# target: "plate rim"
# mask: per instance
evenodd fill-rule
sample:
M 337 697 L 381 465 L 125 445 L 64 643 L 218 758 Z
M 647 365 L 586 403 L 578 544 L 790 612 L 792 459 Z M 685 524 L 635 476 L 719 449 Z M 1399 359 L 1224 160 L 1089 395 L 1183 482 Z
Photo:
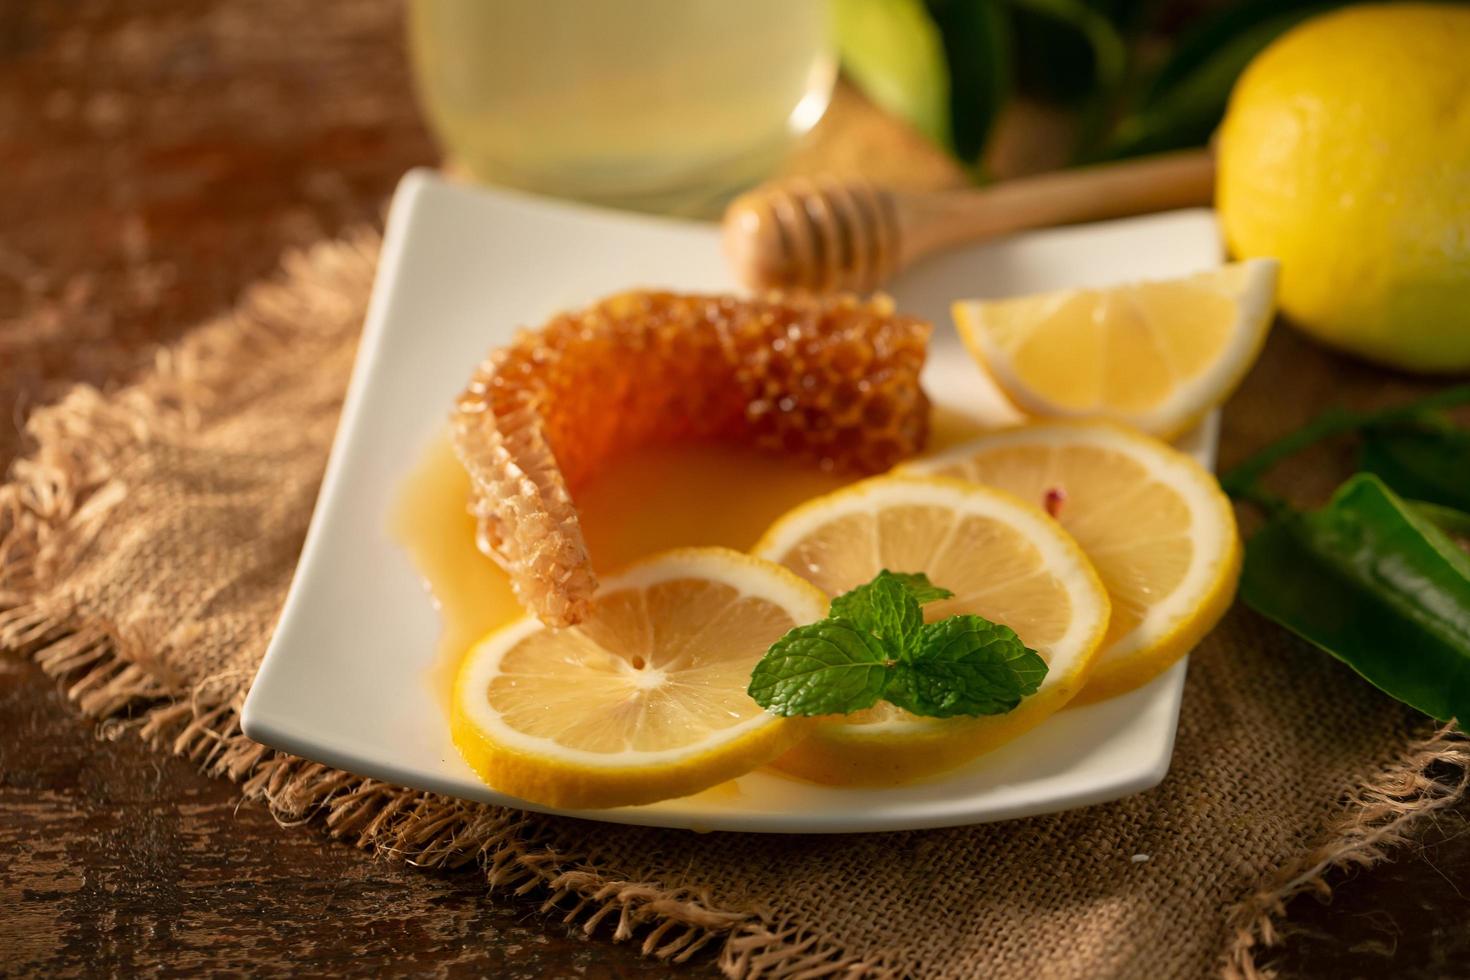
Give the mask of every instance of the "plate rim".
M 325 518 L 337 498 L 348 460 L 347 446 L 355 438 L 382 354 L 400 269 L 426 195 L 439 193 L 485 195 L 514 205 L 569 217 L 652 227 L 708 230 L 709 225 L 685 219 L 636 214 L 544 198 L 520 192 L 468 187 L 448 181 L 429 169 L 417 168 L 403 175 L 390 203 L 380 253 L 359 344 L 312 514 L 281 612 L 241 710 L 240 723 L 244 735 L 267 746 L 361 776 L 408 788 L 535 812 L 622 824 L 703 831 L 759 833 L 852 833 L 928 829 L 1010 820 L 1090 806 L 1147 791 L 1162 782 L 1171 764 L 1188 661 L 1187 656 L 1140 691 L 1160 687 L 1154 709 L 1166 711 L 1171 720 L 1146 765 L 1131 766 L 1124 776 L 1107 780 L 1093 778 L 1077 786 L 976 811 L 973 797 L 901 802 L 920 811 L 906 815 L 885 810 L 855 814 L 829 811 L 727 811 L 714 819 L 674 807 L 630 807 L 601 810 L 572 810 L 541 805 L 502 793 L 486 785 L 467 786 L 451 777 L 326 744 L 289 719 L 276 716 L 257 694 L 297 620 L 303 614 L 310 583 L 322 558 Z M 1211 450 L 1217 442 L 1219 410 L 1209 418 Z M 1169 214 L 1202 213 L 1215 221 L 1209 208 L 1189 208 Z M 1076 782 L 1076 775 L 1057 774 L 1048 779 Z

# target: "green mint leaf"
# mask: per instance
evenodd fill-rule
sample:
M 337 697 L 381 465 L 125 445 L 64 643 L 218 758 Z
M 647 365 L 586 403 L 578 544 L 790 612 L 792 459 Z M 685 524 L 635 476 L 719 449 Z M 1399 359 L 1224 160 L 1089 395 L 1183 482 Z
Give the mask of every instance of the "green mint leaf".
M 889 575 L 897 579 L 905 586 L 916 601 L 921 605 L 944 599 L 952 598 L 954 593 L 947 589 L 934 585 L 924 573 L 894 573 L 884 570 L 883 574 Z
M 776 715 L 816 715 L 845 713 L 871 707 L 882 695 L 888 680 L 890 658 L 882 642 L 867 629 L 852 621 L 834 617 L 791 629 L 771 646 L 752 672 L 748 693 L 759 705 Z
M 1012 629 L 975 615 L 958 615 L 924 626 L 917 650 L 898 667 L 898 675 L 889 685 L 888 698 L 912 713 L 934 717 L 1001 714 L 1014 709 L 1023 697 L 1037 691 L 1048 670 L 1044 660 L 1034 651 L 1026 647 Z
M 830 608 L 831 616 L 847 620 L 876 637 L 882 643 L 888 659 L 897 661 L 917 641 L 923 625 L 922 611 L 910 588 L 901 577 L 884 570 L 871 581 L 833 599 Z
M 925 625 L 921 603 L 952 597 L 951 592 L 933 584 L 923 573 L 896 573 L 883 570 L 871 581 L 832 600 L 829 618 L 790 630 L 769 648 L 752 673 L 748 693 L 763 708 L 782 716 L 843 714 L 863 710 L 883 699 L 914 714 L 932 717 L 1000 714 L 1014 709 L 1023 697 L 1036 692 L 1048 672 L 1045 662 L 1009 629 L 974 615 L 959 615 Z

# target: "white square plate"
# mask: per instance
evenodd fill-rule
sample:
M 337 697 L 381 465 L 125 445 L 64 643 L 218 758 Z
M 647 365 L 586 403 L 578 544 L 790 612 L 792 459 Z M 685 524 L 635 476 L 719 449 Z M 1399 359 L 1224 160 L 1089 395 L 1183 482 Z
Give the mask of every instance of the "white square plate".
M 508 342 L 514 329 L 630 286 L 661 286 L 694 292 L 736 289 L 721 255 L 715 226 L 628 215 L 449 184 L 428 173 L 410 173 L 395 195 L 358 359 L 313 521 L 280 623 L 243 709 L 244 732 L 266 745 L 390 783 L 527 809 L 546 810 L 489 789 L 472 774 L 450 741 L 444 710 L 430 682 L 440 621 L 406 554 L 388 535 L 388 515 L 400 483 L 444 422 L 454 396 L 488 348 Z M 615 822 L 709 830 L 788 832 L 855 832 L 932 827 L 1008 819 L 1097 803 L 1154 787 L 1168 769 L 1186 666 L 1181 663 L 1147 687 L 1105 703 L 1061 712 L 1031 733 L 939 780 L 879 790 L 825 788 L 758 771 L 739 779 L 735 790 L 632 808 L 576 812 L 578 816 Z M 950 326 L 948 304 L 956 297 L 1003 295 L 1183 274 L 1213 266 L 1222 259 L 1212 213 L 1195 210 L 1035 233 L 963 249 L 924 263 L 892 285 L 900 309 L 930 318 L 937 327 L 924 382 L 934 401 L 973 413 L 992 411 L 979 375 Z M 1214 419 L 1188 446 L 1207 464 L 1213 462 Z

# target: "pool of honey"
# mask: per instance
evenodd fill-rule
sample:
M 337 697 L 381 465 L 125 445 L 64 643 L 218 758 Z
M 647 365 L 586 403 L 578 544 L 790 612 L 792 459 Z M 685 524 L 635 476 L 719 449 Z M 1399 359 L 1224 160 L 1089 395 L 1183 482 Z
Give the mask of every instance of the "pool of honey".
M 653 553 L 680 546 L 719 545 L 741 550 L 750 548 L 770 524 L 795 505 L 854 481 L 852 474 L 837 474 L 739 446 L 697 444 L 645 448 L 629 454 L 577 494 L 576 501 L 594 567 L 604 574 Z M 445 435 L 436 437 L 407 476 L 397 498 L 391 523 L 392 533 L 410 555 L 441 615 L 442 629 L 430 683 L 446 707 L 461 654 L 484 635 L 523 616 L 504 572 L 474 546 L 475 525 L 466 508 L 471 486 Z M 962 416 L 942 410 L 936 412 L 930 449 L 939 449 L 972 436 L 979 426 Z

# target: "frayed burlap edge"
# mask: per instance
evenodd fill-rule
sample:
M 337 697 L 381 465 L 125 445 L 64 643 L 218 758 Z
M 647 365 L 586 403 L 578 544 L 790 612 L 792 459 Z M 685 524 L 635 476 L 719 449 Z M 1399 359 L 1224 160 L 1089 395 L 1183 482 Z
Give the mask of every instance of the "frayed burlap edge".
M 159 353 L 153 370 L 141 381 L 110 396 L 80 385 L 57 404 L 37 411 L 26 423 L 33 454 L 16 461 L 0 496 L 0 648 L 32 657 L 86 715 L 98 720 L 106 738 L 133 731 L 153 747 L 193 761 L 207 774 L 236 781 L 246 799 L 263 803 L 281 824 L 318 823 L 331 837 L 416 866 L 441 869 L 481 868 L 491 891 L 540 898 L 542 910 L 590 935 L 610 927 L 614 941 L 637 940 L 644 955 L 682 963 L 719 941 L 718 965 L 729 977 L 887 977 L 899 972 L 883 955 L 853 955 L 825 935 L 762 911 L 718 908 L 702 890 L 629 880 L 596 865 L 594 856 L 557 849 L 550 822 L 535 815 L 394 787 L 272 750 L 245 737 L 238 723 L 247 678 L 216 675 L 186 691 L 157 674 L 137 637 L 124 637 L 49 594 L 71 557 L 83 549 L 114 503 L 110 479 L 121 460 L 153 434 L 219 417 L 249 400 L 249 385 L 240 383 L 240 365 L 285 344 L 301 362 L 310 363 L 313 348 L 352 341 L 317 324 L 343 323 L 341 317 L 321 316 L 323 303 L 358 302 L 370 286 L 380 241 L 376 231 L 364 230 L 286 257 L 283 275 L 252 288 L 233 312 L 199 328 L 174 347 Z
M 120 455 L 166 426 L 196 426 L 202 417 L 232 410 L 216 398 L 222 383 L 253 355 L 285 343 L 304 358 L 309 344 L 341 343 L 341 334 L 312 335 L 311 324 L 333 320 L 305 315 L 303 293 L 320 302 L 363 295 L 371 280 L 379 243 L 377 232 L 365 230 L 287 257 L 283 276 L 251 289 L 237 309 L 159 354 L 153 371 L 142 381 L 109 397 L 85 386 L 31 417 L 26 430 L 38 448 L 13 466 L 10 482 L 0 489 L 0 647 L 32 657 L 110 737 L 133 730 L 150 745 L 197 763 L 205 773 L 238 782 L 246 799 L 262 802 L 281 824 L 316 823 L 333 837 L 416 866 L 443 869 L 482 868 L 490 891 L 538 897 L 544 910 L 591 935 L 611 921 L 614 941 L 637 940 L 644 955 L 681 963 L 720 941 L 718 965 L 728 977 L 883 977 L 900 972 L 885 954 L 860 956 L 799 923 L 757 910 L 718 909 L 701 890 L 628 880 L 593 865 L 591 856 L 556 849 L 549 824 L 532 815 L 390 786 L 275 751 L 246 738 L 240 730 L 241 677 L 213 677 L 184 692 L 146 668 L 147 650 L 130 650 L 128 640 L 63 602 L 47 599 L 47 588 L 104 518 L 111 504 L 107 487 Z M 1372 866 L 1408 840 L 1412 823 L 1463 799 L 1470 788 L 1470 743 L 1447 727 L 1413 745 L 1407 755 L 1347 794 L 1340 819 L 1318 844 L 1272 874 L 1226 914 L 1232 936 L 1222 969 L 1228 977 L 1254 980 L 1272 975 L 1257 956 L 1280 940 L 1286 901 L 1302 892 L 1331 893 L 1326 877 L 1331 869 Z M 248 400 L 249 391 L 231 388 L 235 402 Z
M 1410 746 L 1405 757 L 1366 780 L 1347 795 L 1342 815 L 1319 843 L 1270 875 L 1257 890 L 1229 909 L 1226 917 L 1231 935 L 1223 973 L 1229 980 L 1266 980 L 1277 973 L 1257 960 L 1261 954 L 1285 938 L 1281 923 L 1288 900 L 1308 891 L 1328 900 L 1333 892 L 1327 874 L 1334 869 L 1367 868 L 1388 858 L 1393 848 L 1413 842 L 1414 823 L 1464 800 L 1470 788 L 1470 742 L 1452 723 Z

